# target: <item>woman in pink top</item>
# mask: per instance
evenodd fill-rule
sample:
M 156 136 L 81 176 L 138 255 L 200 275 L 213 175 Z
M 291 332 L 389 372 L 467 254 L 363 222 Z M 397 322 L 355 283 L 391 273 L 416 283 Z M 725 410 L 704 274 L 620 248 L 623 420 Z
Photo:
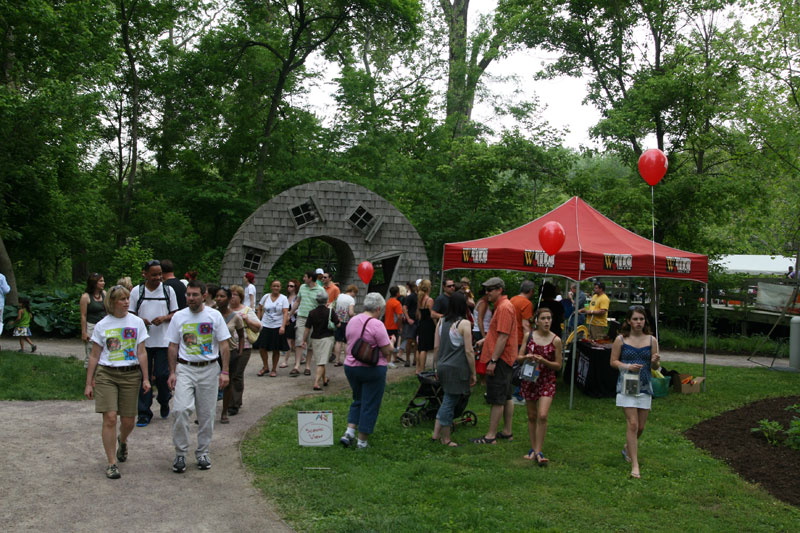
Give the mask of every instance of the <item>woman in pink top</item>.
M 352 446 L 357 436 L 357 448 L 366 448 L 369 435 L 373 432 L 381 404 L 386 382 L 387 360 L 393 351 L 388 333 L 380 317 L 385 306 L 385 299 L 378 293 L 368 293 L 364 301 L 364 312 L 350 319 L 346 328 L 347 356 L 345 360 L 345 373 L 353 393 L 353 400 L 350 407 L 346 432 L 340 439 L 340 443 L 346 447 Z M 380 348 L 381 355 L 376 366 L 370 366 L 356 360 L 352 354 L 352 346 L 360 336 L 371 346 Z

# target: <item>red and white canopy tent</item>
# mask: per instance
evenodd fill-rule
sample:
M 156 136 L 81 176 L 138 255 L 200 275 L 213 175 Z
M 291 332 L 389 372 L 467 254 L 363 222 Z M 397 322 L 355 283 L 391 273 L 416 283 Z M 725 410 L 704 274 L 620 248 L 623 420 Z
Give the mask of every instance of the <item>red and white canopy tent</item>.
M 556 275 L 577 281 L 595 277 L 653 277 L 691 280 L 705 284 L 705 325 L 704 330 L 703 373 L 705 377 L 708 291 L 708 256 L 684 251 L 659 244 L 638 235 L 618 225 L 577 197 L 573 197 L 554 210 L 520 227 L 498 235 L 476 240 L 445 244 L 443 258 L 443 271 L 458 269 L 510 270 Z M 563 226 L 567 238 L 560 250 L 553 256 L 546 254 L 539 240 L 539 230 L 549 221 L 556 221 Z

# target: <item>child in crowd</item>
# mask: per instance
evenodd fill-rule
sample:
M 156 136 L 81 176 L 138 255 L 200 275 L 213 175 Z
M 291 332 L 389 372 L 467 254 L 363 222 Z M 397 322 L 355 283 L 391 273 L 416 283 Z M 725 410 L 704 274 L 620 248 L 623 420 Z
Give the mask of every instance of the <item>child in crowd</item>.
M 20 348 L 19 352 L 24 353 L 24 348 L 25 342 L 31 345 L 31 351 L 32 353 L 36 351 L 37 347 L 30 339 L 31 334 L 30 323 L 33 315 L 30 310 L 30 302 L 28 298 L 19 298 L 19 309 L 17 319 L 14 325 L 13 337 L 19 337 Z

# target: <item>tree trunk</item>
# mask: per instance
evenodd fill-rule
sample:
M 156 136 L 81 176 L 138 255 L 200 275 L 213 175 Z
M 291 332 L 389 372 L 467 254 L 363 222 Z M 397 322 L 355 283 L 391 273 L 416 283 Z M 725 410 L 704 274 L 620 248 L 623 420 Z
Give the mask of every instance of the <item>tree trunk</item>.
M 0 271 L 6 278 L 11 290 L 5 299 L 7 303 L 14 305 L 18 305 L 18 295 L 14 272 L 13 268 L 13 264 L 9 256 L 2 237 L 0 235 Z M 2 320 L 2 316 L 0 316 L 0 320 Z

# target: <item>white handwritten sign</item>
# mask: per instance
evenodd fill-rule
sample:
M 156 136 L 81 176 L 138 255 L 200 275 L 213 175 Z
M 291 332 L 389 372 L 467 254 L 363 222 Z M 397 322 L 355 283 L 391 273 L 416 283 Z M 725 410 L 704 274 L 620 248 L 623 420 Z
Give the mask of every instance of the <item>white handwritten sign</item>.
M 304 446 L 332 446 L 334 442 L 333 437 L 333 418 L 332 411 L 298 411 L 297 416 L 299 445 Z

